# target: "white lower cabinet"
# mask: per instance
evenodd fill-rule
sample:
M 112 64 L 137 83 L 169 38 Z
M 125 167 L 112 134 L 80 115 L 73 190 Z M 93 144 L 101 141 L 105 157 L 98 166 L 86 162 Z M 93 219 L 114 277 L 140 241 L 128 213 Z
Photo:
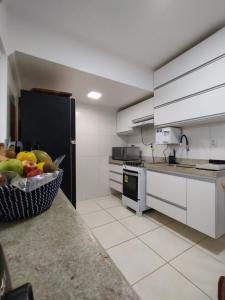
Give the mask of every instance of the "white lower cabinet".
M 121 193 L 122 193 L 122 189 L 123 175 L 123 169 L 122 165 L 110 164 L 109 165 L 109 184 L 110 188 L 111 188 Z
M 115 181 L 110 179 L 110 188 L 111 188 L 121 193 L 122 193 L 122 183 L 115 182 Z
M 186 178 L 158 172 L 151 171 L 147 171 L 147 182 L 146 187 L 147 193 L 146 202 L 148 206 L 179 221 L 186 224 Z
M 186 224 L 186 209 L 182 208 L 176 206 L 161 200 L 151 196 L 147 195 L 146 198 L 146 202 L 147 206 L 148 206 L 170 217 L 176 220 L 185 224 Z
M 216 210 L 215 212 L 216 206 L 216 190 L 215 183 L 208 182 L 191 179 L 187 179 L 187 225 L 208 235 L 215 238 L 216 232 Z
M 179 221 L 213 238 L 217 238 L 221 236 L 225 233 L 225 176 L 212 181 L 196 179 L 192 179 L 184 176 L 166 174 L 166 173 L 147 170 L 146 195 L 146 202 L 147 206 L 154 209 Z
M 160 199 L 165 200 L 175 205 L 180 206 L 185 208 L 186 206 L 186 178 L 178 176 L 171 175 L 163 173 L 151 171 L 147 171 L 147 193 L 153 196 L 159 197 Z

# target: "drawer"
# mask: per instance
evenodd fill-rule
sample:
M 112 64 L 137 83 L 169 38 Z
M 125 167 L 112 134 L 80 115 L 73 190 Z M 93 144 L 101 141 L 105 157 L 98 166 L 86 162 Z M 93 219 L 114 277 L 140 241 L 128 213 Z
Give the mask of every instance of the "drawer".
M 122 183 L 118 183 L 112 180 L 110 180 L 110 188 L 111 188 L 122 193 Z
M 186 178 L 180 176 L 176 176 L 163 173 L 155 172 L 151 171 L 147 171 L 147 193 L 153 196 L 158 197 L 164 200 L 166 200 L 179 206 L 186 207 Z
M 118 172 L 116 173 L 122 174 L 123 172 L 123 166 L 122 165 L 110 164 L 109 165 L 109 171 Z
M 156 210 L 176 220 L 185 224 L 186 224 L 186 210 L 175 206 L 171 204 L 164 202 L 151 196 L 147 195 L 146 198 L 146 202 L 147 206 Z
M 123 181 L 123 176 L 117 173 L 115 173 L 111 171 L 109 173 L 109 178 L 118 182 L 122 183 Z

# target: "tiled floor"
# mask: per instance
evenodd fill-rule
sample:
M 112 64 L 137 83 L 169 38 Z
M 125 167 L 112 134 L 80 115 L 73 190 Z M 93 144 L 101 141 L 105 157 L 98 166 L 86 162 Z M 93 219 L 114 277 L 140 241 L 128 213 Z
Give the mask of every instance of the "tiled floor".
M 141 217 L 136 215 L 130 210 L 123 207 L 120 200 L 114 196 L 107 196 L 109 197 L 78 202 L 77 209 L 85 222 L 96 238 L 105 249 L 118 268 L 142 300 L 181 300 L 196 300 L 217 299 L 217 284 L 219 276 L 225 275 L 225 237 L 214 240 L 166 216 L 154 211 L 148 211 Z

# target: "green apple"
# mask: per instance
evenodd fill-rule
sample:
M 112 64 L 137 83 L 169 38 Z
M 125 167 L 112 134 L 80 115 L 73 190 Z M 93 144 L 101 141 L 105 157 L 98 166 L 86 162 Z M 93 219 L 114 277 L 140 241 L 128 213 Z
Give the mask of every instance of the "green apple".
M 0 162 L 0 171 L 11 171 L 15 172 L 21 176 L 23 175 L 23 165 L 21 161 L 16 159 L 8 159 L 10 160 Z

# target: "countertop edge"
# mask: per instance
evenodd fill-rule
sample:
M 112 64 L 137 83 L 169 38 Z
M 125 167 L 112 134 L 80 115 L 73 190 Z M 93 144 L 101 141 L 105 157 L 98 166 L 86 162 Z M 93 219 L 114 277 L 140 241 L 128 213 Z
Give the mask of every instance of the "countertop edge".
M 216 180 L 222 177 L 225 177 L 225 170 L 217 171 L 208 170 L 204 170 L 193 168 L 193 172 L 190 172 L 190 168 L 187 169 L 187 173 L 183 170 L 185 169 L 179 170 L 177 166 L 176 170 L 171 169 L 176 167 L 168 166 L 167 164 L 163 165 L 163 163 L 154 163 L 144 162 L 144 168 L 147 170 L 153 171 L 161 173 L 170 174 L 175 176 L 179 176 L 194 179 L 204 180 L 205 181 L 216 182 Z M 114 160 L 110 158 L 109 160 L 109 164 L 119 165 L 122 166 L 124 162 L 119 160 Z M 165 167 L 165 169 L 162 168 Z M 199 173 L 199 174 L 196 173 L 200 172 Z

